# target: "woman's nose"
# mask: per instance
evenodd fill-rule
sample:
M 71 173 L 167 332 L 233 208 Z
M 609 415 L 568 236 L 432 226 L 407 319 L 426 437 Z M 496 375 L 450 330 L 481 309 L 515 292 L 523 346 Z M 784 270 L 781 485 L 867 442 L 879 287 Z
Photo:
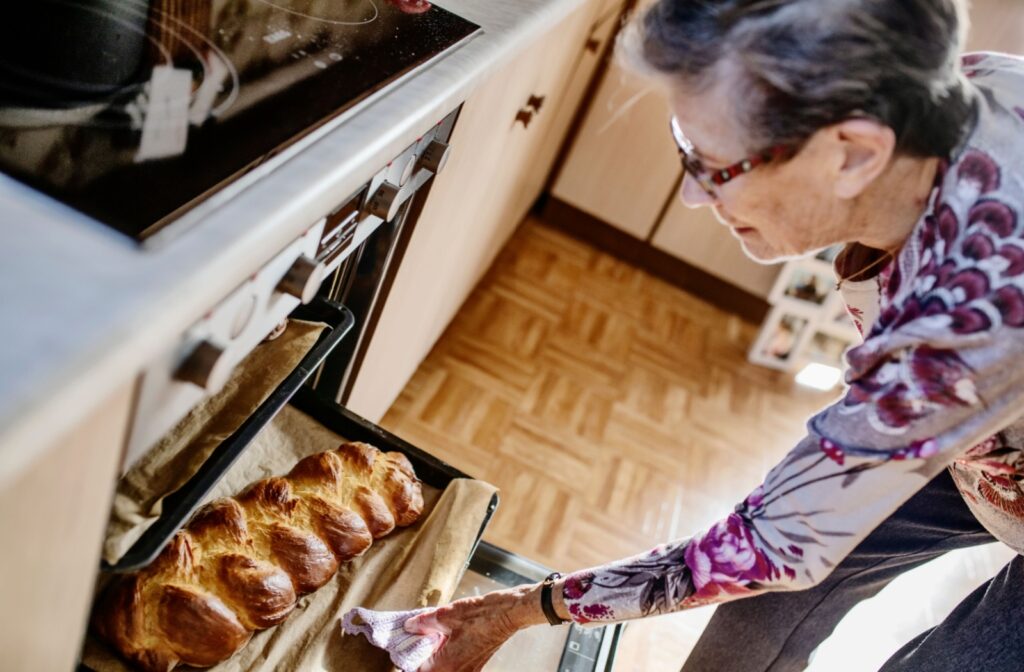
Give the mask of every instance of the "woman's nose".
M 684 205 L 690 208 L 696 208 L 713 205 L 717 200 L 710 195 L 688 171 L 685 171 L 679 193 L 682 201 Z

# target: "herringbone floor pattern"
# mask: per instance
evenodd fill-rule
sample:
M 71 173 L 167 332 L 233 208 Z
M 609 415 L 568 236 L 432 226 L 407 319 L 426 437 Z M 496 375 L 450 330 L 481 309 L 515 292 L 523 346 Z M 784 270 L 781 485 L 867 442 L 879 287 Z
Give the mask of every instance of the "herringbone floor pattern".
M 681 290 L 531 220 L 518 231 L 382 421 L 385 427 L 462 469 L 501 488 L 502 504 L 486 535 L 487 540 L 561 570 L 576 569 L 637 553 L 661 542 L 688 535 L 727 513 L 800 436 L 805 418 L 833 396 L 797 388 L 789 376 L 751 365 L 744 357 L 757 329 Z M 699 625 L 687 637 L 674 630 L 632 670 L 676 670 Z M 634 649 L 650 648 L 638 641 Z

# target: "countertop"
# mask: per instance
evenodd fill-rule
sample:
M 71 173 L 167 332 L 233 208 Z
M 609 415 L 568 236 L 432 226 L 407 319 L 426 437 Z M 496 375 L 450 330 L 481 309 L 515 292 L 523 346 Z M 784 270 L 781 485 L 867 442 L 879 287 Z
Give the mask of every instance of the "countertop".
M 6 483 L 41 456 L 57 437 L 91 414 L 121 384 L 135 376 L 148 361 L 173 344 L 183 331 L 248 276 L 434 123 L 462 102 L 479 82 L 544 29 L 566 16 L 586 0 L 442 0 L 440 5 L 482 26 L 485 33 L 359 108 L 324 131 L 304 149 L 274 165 L 244 188 L 223 191 L 183 216 L 183 233 L 150 249 L 141 248 L 116 233 L 0 174 L 0 305 L 4 343 L 0 351 L 0 485 Z

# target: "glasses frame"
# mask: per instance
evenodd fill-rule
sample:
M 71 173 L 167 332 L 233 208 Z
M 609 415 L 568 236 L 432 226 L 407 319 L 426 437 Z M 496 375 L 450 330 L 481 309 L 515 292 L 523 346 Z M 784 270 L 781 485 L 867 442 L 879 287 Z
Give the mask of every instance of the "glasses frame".
M 716 187 L 721 186 L 738 177 L 748 173 L 764 164 L 790 158 L 797 152 L 793 145 L 785 144 L 776 145 L 764 151 L 743 159 L 724 168 L 710 171 L 705 168 L 699 154 L 692 143 L 681 130 L 676 117 L 672 116 L 669 123 L 671 133 L 676 144 L 685 174 L 689 173 L 707 194 L 714 199 L 718 198 Z

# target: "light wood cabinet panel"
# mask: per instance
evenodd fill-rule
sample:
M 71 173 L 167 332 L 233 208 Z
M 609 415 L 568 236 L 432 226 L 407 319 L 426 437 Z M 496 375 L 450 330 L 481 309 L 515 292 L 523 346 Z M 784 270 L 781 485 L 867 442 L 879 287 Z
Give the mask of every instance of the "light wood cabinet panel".
M 127 430 L 132 386 L 127 385 L 107 401 L 99 411 L 59 440 L 37 464 L 0 492 L 0 539 L 4 539 L 0 555 L 0 649 L 3 653 L 2 669 L 14 671 L 66 672 L 74 668 L 84 631 L 95 578 L 99 567 L 101 540 L 108 520 L 113 490 Z
M 652 239 L 654 246 L 690 264 L 726 281 L 738 286 L 758 297 L 767 298 L 780 269 L 778 265 L 765 266 L 754 262 L 743 253 L 739 243 L 724 226 L 720 224 L 708 208 L 691 209 L 685 206 L 679 198 L 674 198 Z
M 576 46 L 582 38 L 583 49 L 575 48 L 574 58 L 565 59 L 566 63 L 573 65 L 571 73 L 566 82 L 557 86 L 556 90 L 562 91 L 562 98 L 557 104 L 557 108 L 548 111 L 549 116 L 554 115 L 544 130 L 543 141 L 538 143 L 534 150 L 532 163 L 537 166 L 537 170 L 527 170 L 525 187 L 527 207 L 533 204 L 547 182 L 553 164 L 579 108 L 580 103 L 600 63 L 603 54 L 619 23 L 619 10 L 622 0 L 615 0 L 610 10 L 595 5 L 593 9 L 601 9 L 601 12 L 579 12 L 578 25 L 589 24 L 586 36 L 581 36 L 573 32 L 573 40 L 570 46 Z
M 503 136 L 499 160 L 482 200 L 472 210 L 474 225 L 480 228 L 486 245 L 464 256 L 465 271 L 456 287 L 459 297 L 455 304 L 457 308 L 515 229 L 539 193 L 529 193 L 529 172 L 546 172 L 545 167 L 536 163 L 535 155 L 560 99 L 560 88 L 567 78 L 574 54 L 560 47 L 567 44 L 571 47 L 581 46 L 584 26 L 580 25 L 580 15 L 592 11 L 593 3 L 587 3 L 539 38 L 516 57 L 511 71 L 496 78 L 504 81 L 490 132 Z M 529 106 L 532 97 L 541 100 L 539 112 Z M 442 320 L 446 326 L 454 310 Z M 468 151 L 475 151 L 475 142 L 471 141 Z
M 668 130 L 670 112 L 663 92 L 652 83 L 612 65 L 606 74 L 552 190 L 555 197 L 616 227 L 639 239 L 646 240 L 681 174 L 681 167 Z
M 602 19 L 607 18 L 611 15 L 618 16 L 620 10 L 624 3 L 623 0 L 603 0 L 600 4 L 598 11 L 598 16 Z
M 972 0 L 970 7 L 971 26 L 967 43 L 967 51 L 997 51 L 1018 54 L 1024 53 L 1024 4 L 1019 0 Z
M 555 154 L 551 152 L 548 166 L 539 165 L 535 156 L 556 116 L 560 101 L 565 99 L 566 86 L 599 4 L 592 0 L 532 42 L 468 98 L 452 136 L 453 155 L 446 169 L 435 181 L 400 267 L 347 403 L 350 408 L 373 421 L 382 417 L 539 194 L 541 183 L 526 177 L 533 172 L 546 173 Z M 525 127 L 515 120 L 518 112 L 526 107 L 531 95 L 545 95 L 542 111 Z

